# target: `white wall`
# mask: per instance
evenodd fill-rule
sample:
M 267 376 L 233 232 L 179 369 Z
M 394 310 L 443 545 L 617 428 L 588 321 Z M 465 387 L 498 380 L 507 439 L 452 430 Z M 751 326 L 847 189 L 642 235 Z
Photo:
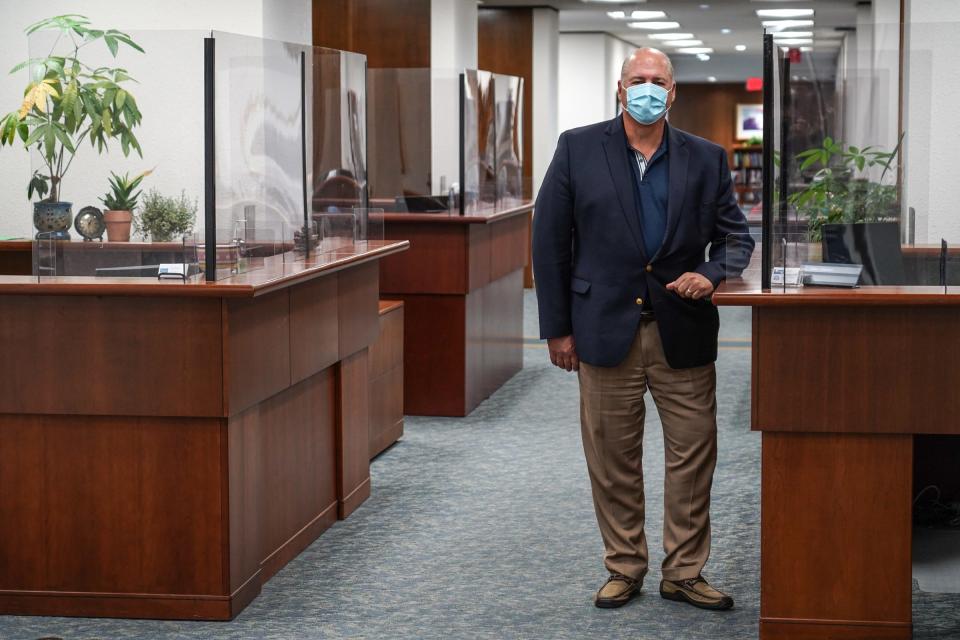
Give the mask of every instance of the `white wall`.
M 459 74 L 466 68 L 476 69 L 478 57 L 478 11 L 476 2 L 460 0 L 431 0 L 431 142 L 431 167 L 432 191 L 434 195 L 442 195 L 441 182 L 448 188 L 459 180 Z
M 546 171 L 553 156 L 558 136 L 558 87 L 559 67 L 558 12 L 548 8 L 533 9 L 532 76 L 533 85 L 532 100 L 532 122 L 524 122 L 523 127 L 532 127 L 532 158 L 524 158 L 524 163 L 532 163 L 533 195 L 536 196 Z
M 559 127 L 561 131 L 613 118 L 617 112 L 616 92 L 623 60 L 636 49 L 633 45 L 603 33 L 561 33 L 559 37 Z
M 954 0 L 907 0 L 905 10 L 904 111 L 905 146 L 904 151 L 904 198 L 906 206 L 915 207 L 917 212 L 917 243 L 936 243 L 942 238 L 953 244 L 960 243 L 960 211 L 956 208 L 960 198 L 960 182 L 957 178 L 956 152 L 960 145 L 960 128 L 957 124 L 957 106 L 960 102 L 960 77 L 956 70 L 956 35 L 960 26 L 960 4 Z
M 83 0 L 47 0 L 27 3 L 4 3 L 4 19 L 0 23 L 0 71 L 5 71 L 28 57 L 27 39 L 22 32 L 24 27 L 42 18 L 65 13 L 80 13 L 90 18 L 94 25 L 138 32 L 148 55 L 122 53 L 115 65 L 126 66 L 139 81 L 133 90 L 143 114 L 143 124 L 137 132 L 146 157 L 124 159 L 117 145 L 108 157 L 99 157 L 87 146 L 81 149 L 66 178 L 63 198 L 75 202 L 75 210 L 86 204 L 99 204 L 98 197 L 106 191 L 106 169 L 135 172 L 158 165 L 148 185 L 176 194 L 183 188 L 197 198 L 202 177 L 202 44 L 198 34 L 180 33 L 176 41 L 154 30 L 215 30 L 310 43 L 311 0 L 167 0 L 160 2 L 145 0 Z M 32 168 L 28 154 L 20 147 L 4 147 L 0 152 L 0 236 L 32 236 L 31 206 L 26 197 L 26 186 Z M 24 72 L 0 78 L 0 112 L 6 113 L 18 107 L 27 78 Z

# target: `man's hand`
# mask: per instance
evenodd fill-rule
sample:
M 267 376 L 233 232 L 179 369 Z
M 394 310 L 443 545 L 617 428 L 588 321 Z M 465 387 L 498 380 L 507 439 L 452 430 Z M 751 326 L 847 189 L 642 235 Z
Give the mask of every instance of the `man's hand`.
M 714 287 L 711 281 L 700 273 L 688 272 L 683 274 L 674 281 L 666 285 L 667 290 L 675 291 L 681 297 L 697 300 L 701 298 L 708 297 L 713 293 Z
M 569 372 L 579 370 L 579 360 L 575 348 L 575 342 L 573 336 L 568 336 L 548 339 L 548 346 L 551 362 L 556 366 L 564 369 Z

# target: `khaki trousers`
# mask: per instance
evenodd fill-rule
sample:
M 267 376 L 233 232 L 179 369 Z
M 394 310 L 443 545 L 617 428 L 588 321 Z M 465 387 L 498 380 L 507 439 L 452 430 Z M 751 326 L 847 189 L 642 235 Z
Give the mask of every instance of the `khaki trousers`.
M 596 367 L 581 362 L 579 374 L 582 436 L 597 519 L 605 547 L 604 564 L 609 571 L 642 580 L 648 569 L 648 551 L 644 529 L 645 507 L 642 467 L 642 445 L 645 415 L 644 395 L 649 387 L 661 418 L 665 448 L 664 514 L 663 539 L 665 554 L 661 576 L 668 580 L 682 580 L 697 577 L 708 559 L 710 548 L 710 494 L 716 459 L 716 377 L 714 364 L 690 369 L 672 369 L 666 362 L 656 322 L 643 319 L 627 358 L 617 367 Z

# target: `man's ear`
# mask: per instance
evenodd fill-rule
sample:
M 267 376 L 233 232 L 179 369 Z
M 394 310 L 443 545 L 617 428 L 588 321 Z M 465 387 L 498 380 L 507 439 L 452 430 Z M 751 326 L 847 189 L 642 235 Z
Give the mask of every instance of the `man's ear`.
M 624 90 L 622 85 L 622 81 L 617 80 L 617 91 L 618 99 L 621 104 L 625 108 L 625 102 Z

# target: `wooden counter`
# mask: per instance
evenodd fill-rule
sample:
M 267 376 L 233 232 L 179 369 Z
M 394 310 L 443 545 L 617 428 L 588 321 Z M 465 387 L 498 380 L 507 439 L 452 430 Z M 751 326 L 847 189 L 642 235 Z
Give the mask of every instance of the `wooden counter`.
M 454 216 L 443 214 L 385 214 L 385 238 L 411 240 L 411 251 L 381 262 L 381 295 L 404 301 L 404 413 L 416 415 L 465 416 L 522 368 L 523 298 L 523 273 L 529 246 L 529 219 L 533 203 L 487 216 Z
M 960 290 L 940 287 L 864 287 L 857 289 L 801 288 L 761 292 L 757 282 L 738 280 L 722 284 L 713 298 L 717 305 L 753 306 L 752 361 L 752 428 L 762 432 L 761 579 L 760 637 L 766 639 L 795 638 L 843 638 L 847 639 L 910 638 L 912 626 L 912 512 L 915 439 L 930 434 L 959 434 L 960 375 L 951 365 L 960 355 Z
M 337 519 L 346 517 L 369 495 L 368 348 L 378 334 L 379 260 L 407 249 L 406 242 L 381 242 L 299 263 L 278 265 L 214 283 L 143 279 L 59 278 L 38 283 L 35 277 L 0 277 L 0 348 L 8 365 L 0 374 L 0 614 L 226 620 L 236 616 L 259 592 L 263 584 Z

